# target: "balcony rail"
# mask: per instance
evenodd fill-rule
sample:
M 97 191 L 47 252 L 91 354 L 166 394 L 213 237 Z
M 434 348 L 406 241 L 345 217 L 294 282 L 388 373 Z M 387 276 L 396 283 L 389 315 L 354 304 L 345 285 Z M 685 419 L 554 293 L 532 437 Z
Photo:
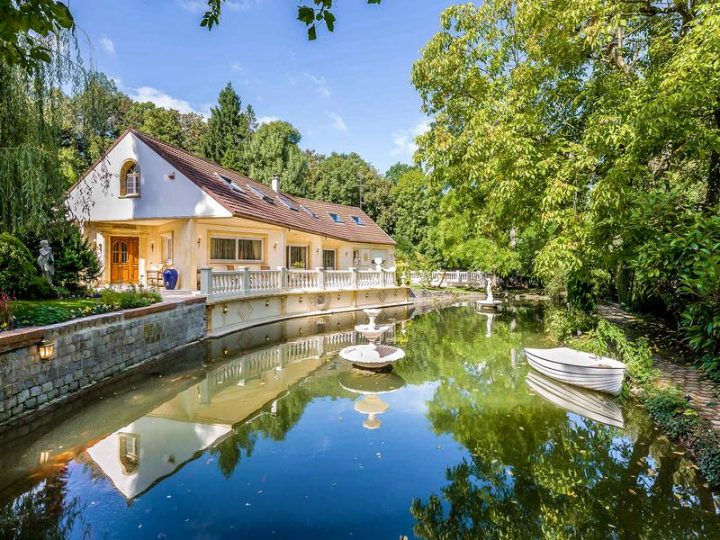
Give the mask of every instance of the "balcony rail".
M 431 272 L 413 271 L 409 272 L 409 280 L 410 284 L 424 284 L 441 287 L 446 286 L 461 286 L 465 285 L 479 287 L 486 287 L 488 278 L 492 279 L 492 275 L 487 274 L 483 272 L 471 271 L 459 271 L 437 270 Z
M 235 271 L 221 271 L 203 267 L 200 271 L 200 290 L 203 295 L 213 297 L 277 291 L 311 291 L 334 290 L 353 290 L 371 288 L 387 288 L 396 286 L 396 270 L 360 270 L 356 269 L 342 270 L 289 270 L 285 268 L 274 270 L 251 270 L 247 268 Z

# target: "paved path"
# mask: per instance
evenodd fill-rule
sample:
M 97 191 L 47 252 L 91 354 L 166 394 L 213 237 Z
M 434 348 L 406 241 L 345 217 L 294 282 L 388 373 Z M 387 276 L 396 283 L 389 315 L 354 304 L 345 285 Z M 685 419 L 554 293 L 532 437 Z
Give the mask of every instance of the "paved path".
M 602 317 L 623 327 L 631 337 L 647 337 L 652 350 L 655 367 L 660 369 L 660 382 L 672 382 L 680 386 L 703 417 L 709 420 L 715 429 L 720 429 L 720 385 L 704 377 L 704 373 L 693 364 L 693 354 L 679 338 L 676 332 L 663 321 L 654 318 L 637 316 L 627 312 L 615 304 L 603 304 L 597 310 Z

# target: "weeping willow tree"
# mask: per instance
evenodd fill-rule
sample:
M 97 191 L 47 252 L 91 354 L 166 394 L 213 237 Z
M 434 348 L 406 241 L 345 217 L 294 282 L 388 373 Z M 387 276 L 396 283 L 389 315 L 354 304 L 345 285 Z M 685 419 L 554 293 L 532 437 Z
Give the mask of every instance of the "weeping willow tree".
M 76 54 L 77 49 L 70 35 L 53 37 L 51 62 L 28 66 L 0 62 L 0 95 L 4 96 L 0 110 L 0 232 L 22 233 L 41 230 L 63 213 L 62 203 L 66 182 L 61 168 L 60 157 L 62 116 L 67 100 L 66 92 L 74 92 L 81 88 L 87 78 Z

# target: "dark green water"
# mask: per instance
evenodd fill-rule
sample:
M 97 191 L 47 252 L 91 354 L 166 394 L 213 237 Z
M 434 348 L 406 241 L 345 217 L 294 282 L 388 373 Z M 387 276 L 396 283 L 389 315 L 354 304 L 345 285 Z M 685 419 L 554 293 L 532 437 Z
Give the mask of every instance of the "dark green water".
M 352 325 L 367 322 L 363 313 L 291 321 L 245 331 L 189 349 L 148 370 L 45 417 L 46 423 L 28 434 L 4 433 L 0 442 L 0 538 L 391 538 L 720 538 L 720 497 L 707 488 L 690 459 L 655 428 L 641 408 L 573 390 L 530 374 L 521 347 L 551 345 L 544 328 L 541 309 L 515 305 L 490 320 L 469 304 L 418 313 L 407 307 L 385 311 L 379 321 L 395 325 L 388 339 L 408 352 L 393 373 L 369 377 L 353 371 L 336 353 L 357 340 Z

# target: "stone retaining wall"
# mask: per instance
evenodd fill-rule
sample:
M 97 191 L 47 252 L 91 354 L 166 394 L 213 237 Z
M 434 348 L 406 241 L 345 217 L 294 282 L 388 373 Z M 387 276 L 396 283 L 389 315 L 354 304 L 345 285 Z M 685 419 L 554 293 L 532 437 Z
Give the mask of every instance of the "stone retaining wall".
M 50 403 L 59 401 L 93 386 L 100 381 L 143 363 L 163 353 L 203 338 L 206 330 L 204 296 L 175 302 L 166 302 L 148 307 L 89 317 L 45 327 L 24 329 L 0 334 L 0 423 L 4 423 L 18 418 Z M 38 343 L 43 339 L 55 341 L 54 357 L 41 361 L 38 352 Z

